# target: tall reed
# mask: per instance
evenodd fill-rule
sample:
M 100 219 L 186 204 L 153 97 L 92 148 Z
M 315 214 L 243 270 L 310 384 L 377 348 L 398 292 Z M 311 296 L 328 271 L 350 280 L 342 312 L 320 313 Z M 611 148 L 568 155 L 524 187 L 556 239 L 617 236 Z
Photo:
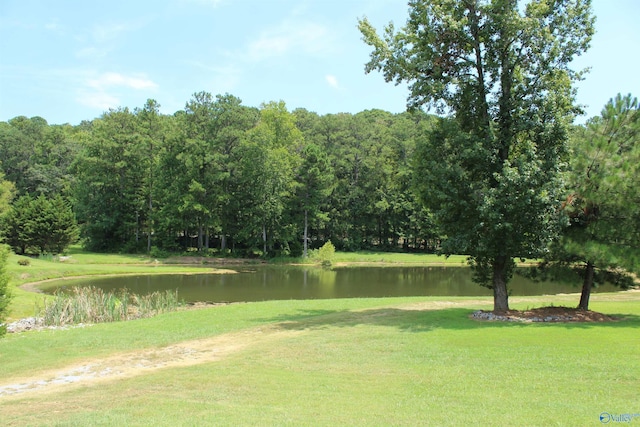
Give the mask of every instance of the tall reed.
M 111 322 L 152 316 L 161 313 L 177 310 L 181 304 L 176 291 L 155 292 L 151 294 L 142 296 L 130 293 L 125 289 L 119 291 L 119 293 L 105 292 L 101 289 L 91 286 L 86 287 L 73 287 L 69 293 L 57 292 L 54 299 L 44 301 L 44 307 L 38 310 L 38 317 L 42 318 L 45 325 L 61 326 L 70 324 Z
M 167 290 L 163 292 L 155 292 L 145 295 L 132 294 L 132 301 L 137 308 L 141 317 L 145 317 L 166 312 L 175 311 L 180 305 L 177 288 L 175 291 Z

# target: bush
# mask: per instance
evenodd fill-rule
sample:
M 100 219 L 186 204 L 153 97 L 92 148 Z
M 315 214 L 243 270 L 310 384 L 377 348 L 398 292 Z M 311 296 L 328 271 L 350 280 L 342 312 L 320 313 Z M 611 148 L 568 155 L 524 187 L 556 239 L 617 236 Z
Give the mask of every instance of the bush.
M 22 258 L 18 260 L 18 264 L 22 266 L 29 266 L 30 264 L 30 260 L 27 258 Z
M 335 247 L 329 239 L 317 252 L 317 259 L 320 261 L 321 265 L 327 267 L 332 265 L 333 259 L 335 255 Z
M 150 252 L 150 257 L 155 258 L 165 259 L 172 255 L 169 251 L 159 248 L 156 246 L 152 246 Z

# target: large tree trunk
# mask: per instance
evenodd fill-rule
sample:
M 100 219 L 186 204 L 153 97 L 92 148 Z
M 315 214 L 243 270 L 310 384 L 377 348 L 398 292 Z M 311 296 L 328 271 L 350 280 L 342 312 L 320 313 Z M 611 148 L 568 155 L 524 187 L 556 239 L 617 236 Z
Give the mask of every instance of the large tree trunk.
M 577 309 L 588 310 L 591 291 L 593 285 L 595 268 L 593 262 L 587 261 L 585 268 L 585 274 L 581 294 L 580 301 Z
M 508 260 L 506 256 L 498 256 L 492 261 L 493 273 L 493 278 L 492 282 L 494 297 L 494 312 L 504 312 L 509 311 L 507 285 L 507 278 Z

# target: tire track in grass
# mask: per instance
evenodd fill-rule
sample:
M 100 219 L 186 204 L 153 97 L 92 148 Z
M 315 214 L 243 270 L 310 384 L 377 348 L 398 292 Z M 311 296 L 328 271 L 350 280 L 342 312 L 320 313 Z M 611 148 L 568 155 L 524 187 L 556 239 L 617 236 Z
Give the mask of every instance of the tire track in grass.
M 263 342 L 284 339 L 307 332 L 303 325 L 308 323 L 310 327 L 316 322 L 325 318 L 338 323 L 345 318 L 368 317 L 376 307 L 326 315 L 314 316 L 300 322 L 276 322 L 258 327 L 208 338 L 181 342 L 163 347 L 116 354 L 108 357 L 92 359 L 62 368 L 41 373 L 36 377 L 25 377 L 8 384 L 0 384 L 0 398 L 34 392 L 47 392 L 75 385 L 90 385 L 101 382 L 133 377 L 162 369 L 185 367 L 216 361 L 229 356 L 253 345 L 257 345 Z M 480 300 L 467 300 L 458 302 L 428 301 L 388 307 L 403 310 L 434 310 L 488 303 Z M 297 323 L 299 327 L 293 328 L 286 327 L 292 323 Z
M 261 327 L 222 335 L 210 338 L 183 342 L 159 348 L 148 349 L 127 353 L 120 353 L 109 357 L 89 360 L 78 364 L 40 374 L 37 378 L 25 378 L 11 384 L 0 384 L 0 398 L 32 392 L 46 392 L 66 386 L 79 385 L 89 385 L 101 382 L 133 377 L 162 369 L 185 367 L 220 360 L 253 345 L 263 342 L 289 338 L 304 331 L 285 330 L 273 325 Z

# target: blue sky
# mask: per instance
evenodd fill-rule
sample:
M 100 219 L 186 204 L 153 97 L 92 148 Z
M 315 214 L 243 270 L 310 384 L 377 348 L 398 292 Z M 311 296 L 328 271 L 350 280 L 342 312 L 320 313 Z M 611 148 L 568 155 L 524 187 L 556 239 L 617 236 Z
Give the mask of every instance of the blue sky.
M 161 103 L 161 112 L 171 114 L 183 108 L 194 92 L 205 91 L 215 94 L 230 93 L 242 99 L 245 105 L 258 106 L 264 102 L 284 100 L 290 110 L 300 107 L 322 114 L 360 111 L 377 108 L 395 113 L 405 111 L 406 88 L 387 83 L 379 73 L 363 74 L 370 50 L 361 40 L 356 21 L 365 15 L 379 30 L 391 20 L 399 27 L 406 21 L 407 6 L 404 0 L 0 0 L 0 122 L 20 115 L 44 117 L 51 124 L 69 123 L 74 124 L 100 116 L 106 110 L 120 106 L 141 107 L 149 97 Z M 590 51 L 578 59 L 575 68 L 592 67 L 591 72 L 579 86 L 578 102 L 587 105 L 587 116 L 597 115 L 608 100 L 618 93 L 640 95 L 640 0 L 593 0 L 597 31 Z

